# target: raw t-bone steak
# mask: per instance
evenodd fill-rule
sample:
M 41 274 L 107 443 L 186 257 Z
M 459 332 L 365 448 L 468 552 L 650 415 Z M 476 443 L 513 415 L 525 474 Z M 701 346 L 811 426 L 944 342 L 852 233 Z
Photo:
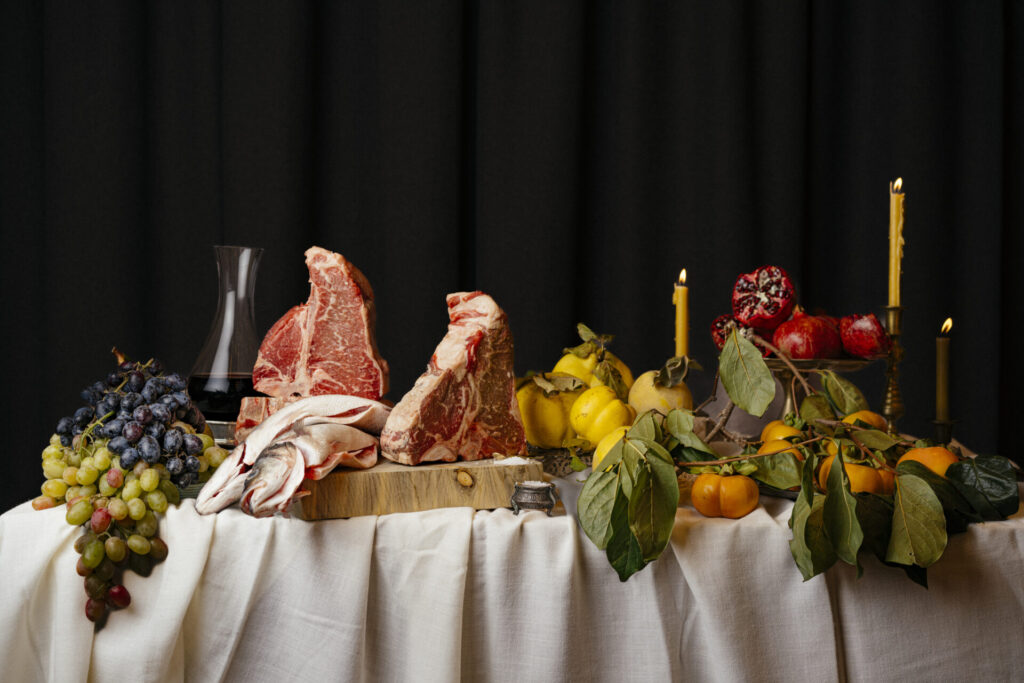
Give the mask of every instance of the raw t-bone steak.
M 410 465 L 426 461 L 474 460 L 489 457 L 495 453 L 516 454 L 525 452 L 525 438 L 517 400 L 514 392 L 513 343 L 507 317 L 491 298 L 481 292 L 449 294 L 447 298 L 450 320 L 447 333 L 434 352 L 427 370 L 394 408 L 388 418 L 380 439 L 382 453 L 391 460 Z
M 334 394 L 350 395 L 377 400 L 388 390 L 388 365 L 381 357 L 376 346 L 374 295 L 369 282 L 357 268 L 339 254 L 314 246 L 304 252 L 310 275 L 311 291 L 307 303 L 295 306 L 275 323 L 262 342 L 253 371 L 254 389 L 277 398 Z

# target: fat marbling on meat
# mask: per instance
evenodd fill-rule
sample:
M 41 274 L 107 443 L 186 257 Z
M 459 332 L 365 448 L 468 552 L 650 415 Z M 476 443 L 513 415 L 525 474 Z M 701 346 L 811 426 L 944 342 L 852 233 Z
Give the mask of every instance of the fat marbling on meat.
M 377 400 L 388 391 L 389 368 L 377 349 L 375 334 L 376 317 L 372 287 L 361 271 L 339 254 L 314 246 L 305 252 L 311 287 L 308 301 L 291 309 L 273 325 L 261 344 L 253 371 L 254 389 L 272 397 L 282 398 L 334 394 L 357 396 Z
M 495 454 L 517 454 L 525 452 L 525 436 L 514 388 L 513 341 L 506 315 L 488 295 L 478 291 L 449 294 L 446 298 L 450 320 L 447 333 L 437 347 L 424 374 L 393 409 L 381 434 L 381 452 L 389 459 L 409 465 L 430 461 L 478 460 Z

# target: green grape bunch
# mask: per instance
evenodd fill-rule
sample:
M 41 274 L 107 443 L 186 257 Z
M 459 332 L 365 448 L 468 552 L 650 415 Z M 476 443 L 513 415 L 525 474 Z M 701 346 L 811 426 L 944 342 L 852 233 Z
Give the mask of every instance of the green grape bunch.
M 83 530 L 74 547 L 79 556 L 75 570 L 85 579 L 86 616 L 101 629 L 110 611 L 130 606 L 131 596 L 120 581 L 126 568 L 146 577 L 168 554 L 167 544 L 158 537 L 158 516 L 180 501 L 182 489 L 207 480 L 229 453 L 215 444 L 201 412 L 191 402 L 184 379 L 176 373 L 165 374 L 161 363 L 153 358 L 146 362 L 127 361 L 115 348 L 119 365 L 102 381 L 95 382 L 80 393 L 84 404 L 70 416 L 62 417 L 42 454 L 42 469 L 46 479 L 32 505 L 38 511 L 64 503 L 66 522 Z

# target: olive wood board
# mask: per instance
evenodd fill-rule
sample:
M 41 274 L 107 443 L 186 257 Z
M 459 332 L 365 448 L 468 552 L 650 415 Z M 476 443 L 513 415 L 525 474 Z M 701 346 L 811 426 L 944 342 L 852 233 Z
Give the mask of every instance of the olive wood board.
M 311 493 L 300 500 L 301 516 L 307 520 L 331 519 L 419 511 L 447 507 L 471 507 L 477 509 L 491 509 L 511 506 L 510 500 L 517 482 L 544 480 L 542 463 L 502 464 L 491 459 L 473 461 L 409 466 L 387 461 L 379 462 L 375 467 L 365 470 L 350 469 L 336 470 L 320 480 L 307 480 L 302 485 Z

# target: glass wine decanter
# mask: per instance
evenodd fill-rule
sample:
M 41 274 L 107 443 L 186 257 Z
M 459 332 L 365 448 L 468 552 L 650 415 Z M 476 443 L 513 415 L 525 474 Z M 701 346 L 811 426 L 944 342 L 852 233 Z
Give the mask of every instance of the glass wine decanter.
M 253 388 L 252 373 L 260 341 L 255 331 L 253 295 L 258 264 L 263 251 L 259 248 L 234 246 L 214 246 L 219 282 L 218 307 L 207 338 L 196 360 L 189 377 L 188 390 L 193 402 L 206 418 L 218 441 L 233 438 L 234 423 L 243 397 L 257 395 Z

